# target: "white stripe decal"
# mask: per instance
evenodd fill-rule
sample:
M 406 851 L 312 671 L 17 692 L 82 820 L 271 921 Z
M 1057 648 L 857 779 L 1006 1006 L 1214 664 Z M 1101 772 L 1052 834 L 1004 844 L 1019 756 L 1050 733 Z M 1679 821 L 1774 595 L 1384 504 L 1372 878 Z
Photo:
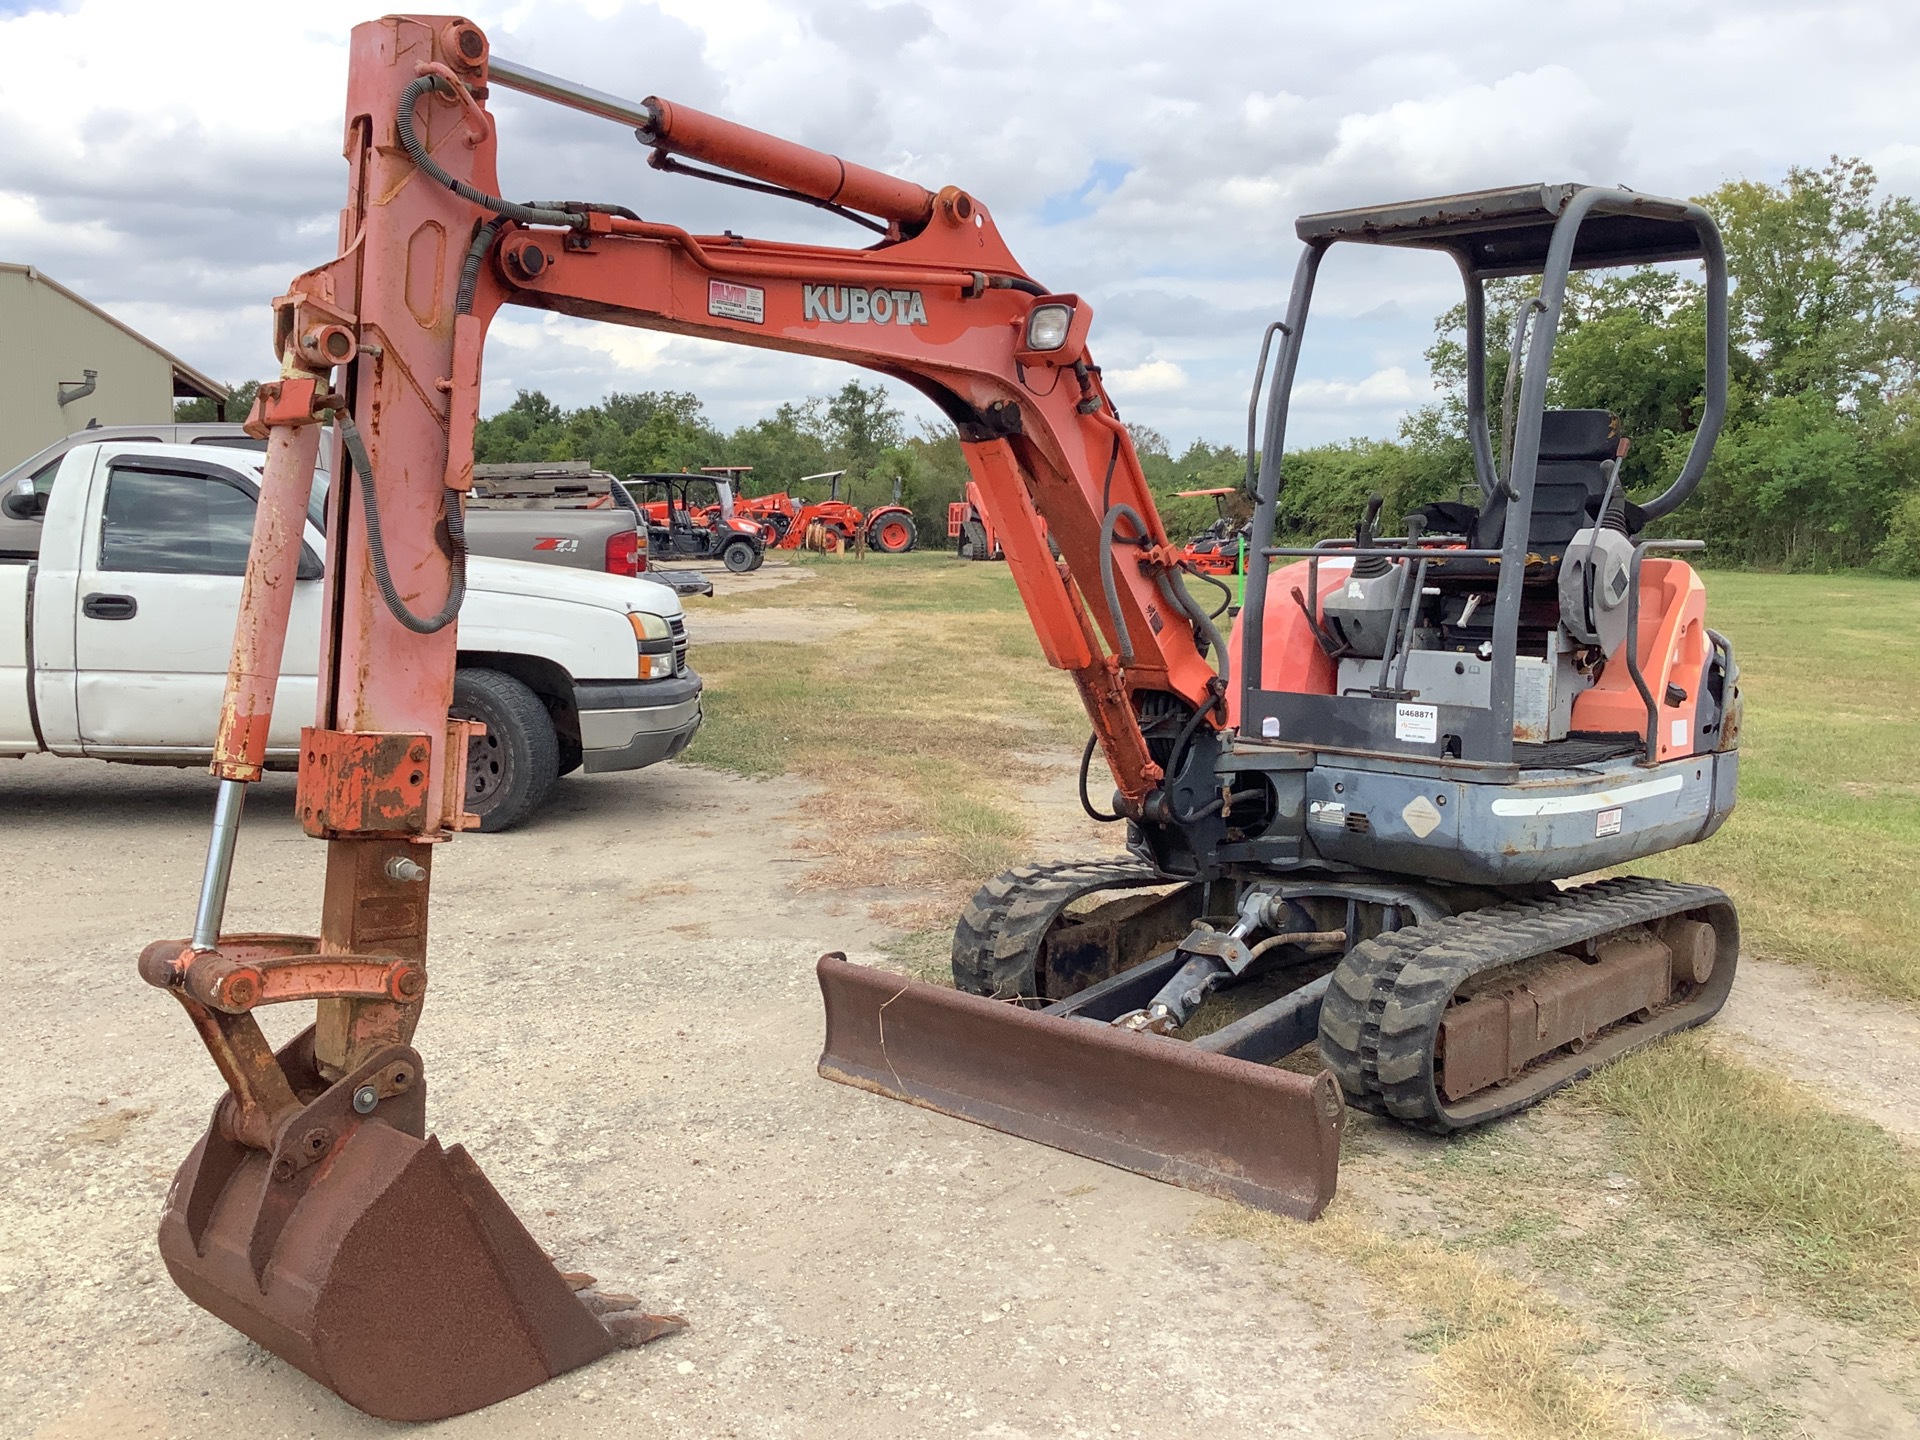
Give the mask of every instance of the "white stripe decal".
M 1495 799 L 1490 806 L 1495 816 L 1530 817 L 1590 812 L 1678 791 L 1683 783 L 1682 775 L 1676 773 L 1660 778 L 1600 792 L 1548 797 Z

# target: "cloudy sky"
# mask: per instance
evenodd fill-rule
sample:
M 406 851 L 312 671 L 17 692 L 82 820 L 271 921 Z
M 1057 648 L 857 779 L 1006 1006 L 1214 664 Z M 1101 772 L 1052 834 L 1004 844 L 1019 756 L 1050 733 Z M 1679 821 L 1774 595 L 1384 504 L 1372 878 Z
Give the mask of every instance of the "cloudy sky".
M 1768 180 L 1836 153 L 1866 157 L 1895 192 L 1920 192 L 1920 7 L 1903 0 L 1584 0 L 1311 0 L 1024 0 L 521 0 L 473 7 L 499 54 L 633 99 L 657 92 L 936 186 L 958 183 L 986 203 L 1030 274 L 1095 304 L 1094 348 L 1124 415 L 1180 442 L 1239 436 L 1259 333 L 1282 308 L 1297 248 L 1290 221 L 1301 212 L 1537 180 L 1589 180 L 1694 195 L 1732 176 Z M 296 273 L 329 257 L 346 174 L 338 149 L 348 27 L 379 8 L 167 0 L 0 1 L 0 259 L 37 265 L 217 378 L 270 374 L 268 302 Z M 754 420 L 782 401 L 834 389 L 854 372 L 831 364 L 509 310 L 496 322 L 487 353 L 487 411 L 528 387 L 575 405 L 614 389 L 693 389 L 724 426 Z M 1421 352 L 1458 282 L 1441 259 L 1351 252 L 1328 262 L 1295 406 L 1297 441 L 1384 434 L 1430 394 Z M 861 244 L 863 232 L 796 206 L 650 172 L 628 132 L 588 117 L 501 95 L 501 176 L 508 195 L 605 199 L 693 228 Z

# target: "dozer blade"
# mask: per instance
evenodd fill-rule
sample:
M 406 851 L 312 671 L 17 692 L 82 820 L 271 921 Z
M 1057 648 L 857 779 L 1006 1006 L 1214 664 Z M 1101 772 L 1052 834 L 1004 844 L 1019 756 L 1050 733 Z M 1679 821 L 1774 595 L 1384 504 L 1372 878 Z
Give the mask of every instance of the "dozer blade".
M 1335 1191 L 1344 1107 L 1330 1071 L 1310 1076 L 1201 1051 L 1179 1041 L 1090 1021 L 1059 1017 L 854 965 L 830 953 L 816 967 L 826 1012 L 826 1040 L 818 1071 L 824 1076 L 1164 1181 L 1301 1219 L 1317 1218 Z
M 171 1276 L 189 1298 L 370 1415 L 397 1421 L 431 1421 L 493 1404 L 624 1346 L 680 1328 L 677 1318 L 594 1313 L 550 1261 L 464 1150 L 418 1134 L 425 1103 L 416 1054 L 402 1046 L 324 1092 L 283 1130 L 271 1153 L 227 1139 L 220 1115 L 176 1175 L 159 1228 L 160 1249 Z M 411 1086 L 363 1118 L 351 1097 L 367 1102 L 396 1070 Z

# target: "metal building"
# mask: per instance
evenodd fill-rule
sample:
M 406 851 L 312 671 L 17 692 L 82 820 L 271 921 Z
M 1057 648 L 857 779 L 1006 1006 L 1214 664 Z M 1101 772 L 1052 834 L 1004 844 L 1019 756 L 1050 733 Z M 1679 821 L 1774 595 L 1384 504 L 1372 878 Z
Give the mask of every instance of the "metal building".
M 206 397 L 223 409 L 227 390 L 112 316 L 29 265 L 0 263 L 0 472 L 55 441 L 90 425 L 161 423 L 173 419 L 175 398 Z

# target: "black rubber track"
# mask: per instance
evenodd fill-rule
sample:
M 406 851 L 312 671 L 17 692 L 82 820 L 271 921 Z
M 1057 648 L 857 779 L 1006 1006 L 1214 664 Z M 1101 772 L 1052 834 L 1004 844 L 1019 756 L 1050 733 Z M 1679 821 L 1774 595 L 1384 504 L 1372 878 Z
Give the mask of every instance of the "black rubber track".
M 1037 991 L 1036 968 L 1040 949 L 1055 921 L 1075 899 L 1101 890 L 1139 888 L 1174 882 L 1138 860 L 1120 856 L 1108 861 L 1068 862 L 1017 867 L 991 879 L 969 900 L 956 927 L 952 953 L 952 969 L 958 990 L 998 998 L 1033 996 Z
M 1514 1113 L 1634 1048 L 1712 1018 L 1731 987 L 1738 954 L 1738 927 L 1730 900 L 1715 888 L 1624 876 L 1565 891 L 1554 897 L 1513 902 L 1378 936 L 1355 946 L 1334 973 L 1321 1013 L 1319 1040 L 1322 1056 L 1339 1079 L 1350 1105 L 1437 1132 L 1454 1131 Z M 1449 1105 L 1440 1098 L 1436 1081 L 1435 1050 L 1439 1024 L 1450 999 L 1468 979 L 1636 926 L 1701 911 L 1719 936 L 1714 973 L 1698 991 L 1641 1021 L 1614 1025 L 1583 1051 L 1544 1058 L 1512 1081 Z

